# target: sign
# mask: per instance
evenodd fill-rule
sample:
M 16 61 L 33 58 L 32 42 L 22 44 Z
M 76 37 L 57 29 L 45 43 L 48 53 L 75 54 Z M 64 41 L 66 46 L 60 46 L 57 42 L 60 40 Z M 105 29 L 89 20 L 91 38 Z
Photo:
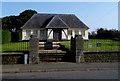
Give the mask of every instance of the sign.
M 96 46 L 99 47 L 101 46 L 101 43 L 97 43 Z
M 45 46 L 44 49 L 47 50 L 52 50 L 53 49 L 52 44 L 52 42 L 47 42 L 43 45 Z
M 88 48 L 92 48 L 92 43 L 88 43 Z

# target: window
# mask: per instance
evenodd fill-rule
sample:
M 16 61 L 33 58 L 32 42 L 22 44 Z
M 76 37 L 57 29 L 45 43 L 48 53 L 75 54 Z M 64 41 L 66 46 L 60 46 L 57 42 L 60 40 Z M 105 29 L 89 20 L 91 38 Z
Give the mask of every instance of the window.
M 29 39 L 31 34 L 31 30 L 26 30 L 26 39 Z
M 33 30 L 33 34 L 36 35 L 38 35 L 38 30 Z
M 75 35 L 79 35 L 79 30 L 75 30 Z
M 31 35 L 31 30 L 26 30 L 26 35 L 29 36 Z
M 84 37 L 85 35 L 85 30 L 81 30 L 81 33 Z

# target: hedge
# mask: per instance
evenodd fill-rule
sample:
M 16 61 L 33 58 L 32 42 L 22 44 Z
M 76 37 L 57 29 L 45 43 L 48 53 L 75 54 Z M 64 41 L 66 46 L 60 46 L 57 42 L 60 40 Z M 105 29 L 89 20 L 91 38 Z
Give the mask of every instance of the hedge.
M 0 43 L 7 43 L 11 41 L 11 32 L 7 30 L 0 30 L 0 35 L 1 33 L 0 39 Z

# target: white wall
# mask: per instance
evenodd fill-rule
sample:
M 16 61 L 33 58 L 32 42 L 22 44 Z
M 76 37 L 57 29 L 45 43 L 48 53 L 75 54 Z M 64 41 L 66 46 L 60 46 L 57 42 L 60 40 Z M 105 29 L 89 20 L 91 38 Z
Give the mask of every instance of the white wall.
M 34 32 L 33 31 L 29 30 L 22 30 L 22 40 L 29 40 L 30 39 L 30 35 Z M 30 31 L 29 32 L 29 33 L 26 32 Z
M 31 30 L 31 35 L 35 34 L 34 33 L 33 34 L 34 30 Z
M 72 39 L 71 38 L 71 36 L 75 37 L 75 35 L 82 35 L 82 36 L 84 40 L 88 40 L 88 30 L 72 30 L 72 35 L 68 35 L 68 40 Z M 82 31 L 85 31 L 85 35 L 84 36 Z
M 89 39 L 88 36 L 88 30 L 85 30 L 85 35 L 82 35 L 82 36 L 84 40 L 88 40 Z
M 40 30 L 38 30 L 38 38 L 40 38 Z
M 53 30 L 52 29 L 48 29 L 48 39 L 53 39 Z
M 26 40 L 26 30 L 22 30 L 22 40 Z
M 64 29 L 64 32 L 62 31 L 62 39 L 68 39 L 69 40 L 71 39 L 71 36 L 73 36 L 74 38 L 75 34 L 79 34 L 80 35 L 82 34 L 83 39 L 88 40 L 88 30 L 85 30 L 85 35 L 83 35 L 83 33 L 81 32 L 81 30 L 77 30 L 77 31 L 80 31 L 76 33 L 76 30 L 72 30 L 72 35 L 68 35 L 68 30 L 67 29 Z M 30 36 L 27 36 L 26 30 L 22 30 L 22 40 L 29 40 Z M 53 39 L 53 31 L 50 33 L 50 32 L 52 29 L 48 29 L 47 35 L 48 34 L 48 39 Z M 42 38 L 40 37 L 40 30 L 38 30 L 38 35 L 37 36 L 38 36 L 38 38 Z M 34 31 L 32 30 L 30 34 L 33 34 Z M 65 35 L 65 33 L 67 34 L 67 36 Z M 64 33 L 64 32 L 66 32 Z M 49 35 L 49 34 L 51 34 Z
M 30 35 L 34 34 L 34 31 L 36 30 L 30 30 L 28 31 L 30 31 L 29 35 L 27 32 L 28 30 L 24 30 L 22 30 L 22 40 L 29 40 L 30 39 Z M 37 36 L 38 38 L 39 36 L 39 31 L 38 29 Z
M 68 35 L 67 29 L 63 29 L 65 30 L 62 30 L 62 39 L 68 39 L 68 36 L 65 35 Z

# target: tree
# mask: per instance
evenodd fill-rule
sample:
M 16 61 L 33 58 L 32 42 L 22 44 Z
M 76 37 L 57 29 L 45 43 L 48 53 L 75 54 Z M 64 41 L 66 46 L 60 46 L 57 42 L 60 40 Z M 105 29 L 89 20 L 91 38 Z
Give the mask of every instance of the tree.
M 22 13 L 20 13 L 19 17 L 20 27 L 22 27 L 34 14 L 36 14 L 38 13 L 34 10 L 27 10 L 23 11 Z
M 93 37 L 97 39 L 120 39 L 120 31 L 117 30 L 114 30 L 112 29 L 112 30 L 103 29 L 103 28 L 97 29 L 97 34 L 96 34 L 96 37 L 94 33 L 93 34 L 92 33 L 90 37 Z M 95 36 L 95 37 L 94 37 Z
M 18 16 L 6 16 L 8 17 L 4 17 L 2 20 L 2 28 L 6 30 L 12 31 L 16 31 L 18 28 L 19 23 L 18 25 L 19 21 L 18 23 Z
M 33 15 L 34 14 L 38 13 L 34 10 L 26 10 L 22 12 L 22 14 L 21 12 L 19 16 L 7 16 L 3 18 L 2 19 L 2 29 L 8 30 L 12 32 L 18 32 L 22 30 L 20 29 Z
M 95 39 L 95 38 L 97 34 L 96 35 L 95 31 L 90 32 L 92 33 L 89 32 L 89 38 L 91 39 Z
M 97 34 L 96 38 L 101 39 L 103 38 L 104 29 L 102 28 L 98 29 L 97 30 Z

